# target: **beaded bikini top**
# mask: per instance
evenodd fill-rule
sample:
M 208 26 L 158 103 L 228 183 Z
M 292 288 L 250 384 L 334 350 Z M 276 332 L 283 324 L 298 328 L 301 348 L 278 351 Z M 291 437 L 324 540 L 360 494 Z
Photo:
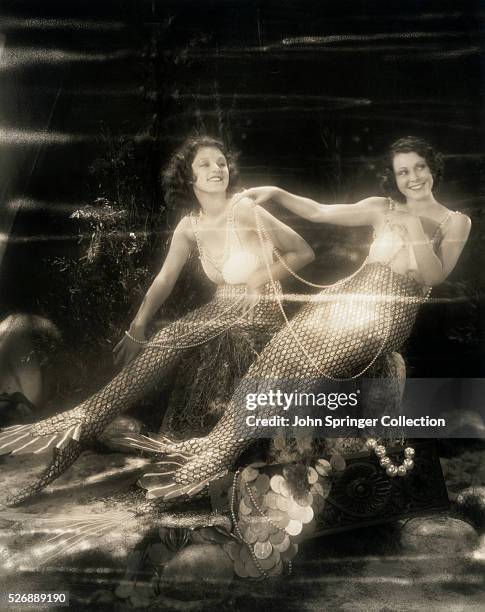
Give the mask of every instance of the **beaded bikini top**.
M 406 268 L 403 273 L 416 271 L 418 267 L 413 248 L 407 239 L 405 230 L 395 226 L 391 226 L 390 221 L 387 219 L 381 229 L 375 233 L 374 238 L 369 250 L 369 261 L 384 263 L 390 265 L 403 250 L 407 250 L 407 259 Z M 422 217 L 420 219 L 422 223 L 427 224 L 435 228 L 429 241 L 437 252 L 443 236 L 442 230 L 452 215 L 457 213 L 450 211 L 439 224 L 433 220 Z M 389 212 L 394 211 L 397 203 L 390 199 L 389 202 Z
M 199 229 L 200 215 L 190 215 L 191 223 L 199 252 L 199 256 L 203 269 L 210 280 L 217 284 L 245 284 L 252 273 L 261 267 L 262 263 L 259 257 L 244 248 L 237 232 L 234 217 L 234 207 L 231 207 L 227 216 L 224 248 L 221 256 L 214 256 L 204 245 L 201 239 Z

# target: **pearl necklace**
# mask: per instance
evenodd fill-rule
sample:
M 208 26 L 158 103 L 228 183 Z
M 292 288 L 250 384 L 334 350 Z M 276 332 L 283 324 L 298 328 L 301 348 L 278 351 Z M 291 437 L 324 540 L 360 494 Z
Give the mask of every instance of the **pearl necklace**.
M 235 501 L 237 484 L 240 471 L 238 468 L 234 475 L 231 494 L 230 512 L 233 523 L 234 529 L 238 537 L 247 547 L 253 561 L 255 565 L 260 573 L 262 578 L 267 579 L 269 578 L 269 574 L 266 571 L 261 565 L 259 561 L 254 552 L 252 545 L 246 541 L 242 532 L 239 527 L 236 514 L 235 507 Z
M 366 445 L 369 450 L 373 450 L 375 454 L 379 459 L 379 463 L 386 471 L 387 475 L 391 477 L 400 476 L 402 477 L 407 475 L 408 471 L 412 470 L 414 466 L 415 449 L 411 447 L 404 448 L 404 454 L 405 458 L 399 466 L 396 466 L 387 455 L 387 450 L 384 445 L 378 443 L 376 439 L 371 438 L 366 440 Z

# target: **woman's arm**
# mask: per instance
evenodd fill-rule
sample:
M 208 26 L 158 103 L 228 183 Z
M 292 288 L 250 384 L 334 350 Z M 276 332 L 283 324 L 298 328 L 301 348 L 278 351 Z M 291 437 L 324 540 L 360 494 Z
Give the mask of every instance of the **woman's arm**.
M 424 231 L 421 223 L 418 217 L 402 211 L 391 212 L 389 218 L 391 224 L 403 225 L 407 230 L 409 239 L 415 255 L 419 274 L 419 280 L 428 286 L 438 285 L 446 279 L 454 268 L 465 245 L 471 229 L 471 220 L 466 215 L 458 214 L 453 215 L 445 226 L 445 230 L 438 255 L 435 251 L 428 237 Z
M 320 204 L 309 198 L 298 196 L 276 187 L 257 187 L 246 190 L 236 196 L 234 201 L 238 202 L 241 198 L 248 197 L 252 199 L 254 205 L 260 205 L 269 200 L 273 200 L 299 216 L 316 223 L 325 223 L 348 226 L 376 225 L 383 213 L 387 212 L 388 202 L 386 198 L 380 197 L 370 197 L 353 204 Z
M 293 270 L 296 271 L 315 260 L 315 255 L 312 248 L 299 234 L 276 218 L 267 211 L 259 206 L 255 207 L 252 202 L 246 200 L 239 203 L 235 210 L 236 220 L 238 224 L 256 233 L 259 232 L 258 222 L 262 224 L 274 247 L 278 249 L 286 265 Z M 288 275 L 288 270 L 281 262 L 268 262 L 271 275 L 270 279 L 266 265 L 260 268 L 252 274 L 247 284 L 252 287 L 259 287 L 272 280 L 278 280 Z
M 146 340 L 146 328 L 157 311 L 170 295 L 183 267 L 189 258 L 192 247 L 192 242 L 190 236 L 190 227 L 188 218 L 184 218 L 178 224 L 173 234 L 168 254 L 160 271 L 147 291 L 140 307 L 129 327 L 129 334 L 136 339 L 142 341 Z M 126 364 L 136 356 L 142 347 L 125 335 L 115 348 L 115 363 L 120 362 Z
M 278 280 L 289 275 L 288 268 L 295 271 L 313 261 L 315 257 L 313 250 L 303 238 L 288 226 L 260 207 L 255 207 L 251 201 L 246 199 L 239 202 L 235 209 L 235 219 L 238 225 L 259 235 L 258 223 L 262 223 L 265 232 L 275 247 L 280 251 L 283 262 L 268 262 L 251 274 L 247 282 L 247 292 L 246 297 L 241 306 L 243 312 L 249 311 L 258 301 L 261 295 L 262 286 L 272 280 Z

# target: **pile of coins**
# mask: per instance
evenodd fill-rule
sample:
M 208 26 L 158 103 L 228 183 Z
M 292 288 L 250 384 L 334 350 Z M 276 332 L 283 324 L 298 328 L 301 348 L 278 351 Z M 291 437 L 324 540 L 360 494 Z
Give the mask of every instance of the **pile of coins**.
M 224 549 L 234 563 L 234 571 L 238 576 L 256 578 L 275 576 L 282 574 L 285 564 L 291 569 L 291 561 L 298 552 L 298 544 L 315 530 L 315 517 L 323 508 L 331 489 L 329 477 L 332 467 L 328 461 L 321 458 L 314 467 L 307 467 L 307 482 L 298 489 L 303 492 L 295 496 L 285 475 L 285 469 L 280 466 L 271 468 L 265 466 L 264 474 L 260 469 L 261 464 L 251 464 L 235 475 L 232 496 L 232 515 L 235 533 L 238 539 L 224 545 Z

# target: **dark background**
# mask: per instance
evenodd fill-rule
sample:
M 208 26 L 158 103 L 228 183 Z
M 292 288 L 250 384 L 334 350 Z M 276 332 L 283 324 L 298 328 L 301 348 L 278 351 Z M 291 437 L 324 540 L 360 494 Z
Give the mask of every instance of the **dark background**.
M 161 261 L 168 236 L 180 212 L 166 209 L 159 186 L 159 171 L 179 142 L 195 131 L 219 135 L 240 152 L 242 185 L 275 184 L 324 201 L 350 202 L 380 192 L 376 176 L 379 158 L 390 142 L 409 133 L 427 138 L 446 156 L 445 182 L 436 194 L 442 203 L 473 217 L 472 237 L 451 279 L 433 293 L 438 300 L 424 307 L 407 351 L 410 376 L 482 376 L 480 301 L 483 279 L 482 215 L 484 178 L 483 161 L 483 16 L 479 2 L 429 2 L 200 0 L 64 2 L 3 1 L 0 8 L 0 30 L 6 37 L 0 64 L 0 172 L 3 215 L 20 204 L 0 273 L 1 313 L 20 311 L 43 313 L 59 325 L 69 341 L 90 327 L 103 330 L 102 316 L 121 331 Z M 136 255 L 148 270 L 137 292 L 125 281 L 126 299 L 115 316 L 101 300 L 93 303 L 89 283 L 73 297 L 73 280 L 55 261 L 79 260 L 86 245 L 86 228 L 69 215 L 103 198 L 119 209 L 129 207 L 134 230 L 142 232 L 147 245 Z M 278 210 L 317 250 L 317 259 L 305 276 L 324 283 L 339 277 L 358 266 L 369 237 L 367 230 L 316 229 Z M 111 293 L 104 264 L 102 293 Z M 122 332 L 111 329 L 105 340 L 111 343 Z M 84 312 L 84 320 L 70 321 L 73 312 Z M 180 306 L 180 294 L 175 293 L 172 310 Z M 126 224 L 117 239 L 126 240 Z M 109 265 L 124 267 L 121 259 Z

